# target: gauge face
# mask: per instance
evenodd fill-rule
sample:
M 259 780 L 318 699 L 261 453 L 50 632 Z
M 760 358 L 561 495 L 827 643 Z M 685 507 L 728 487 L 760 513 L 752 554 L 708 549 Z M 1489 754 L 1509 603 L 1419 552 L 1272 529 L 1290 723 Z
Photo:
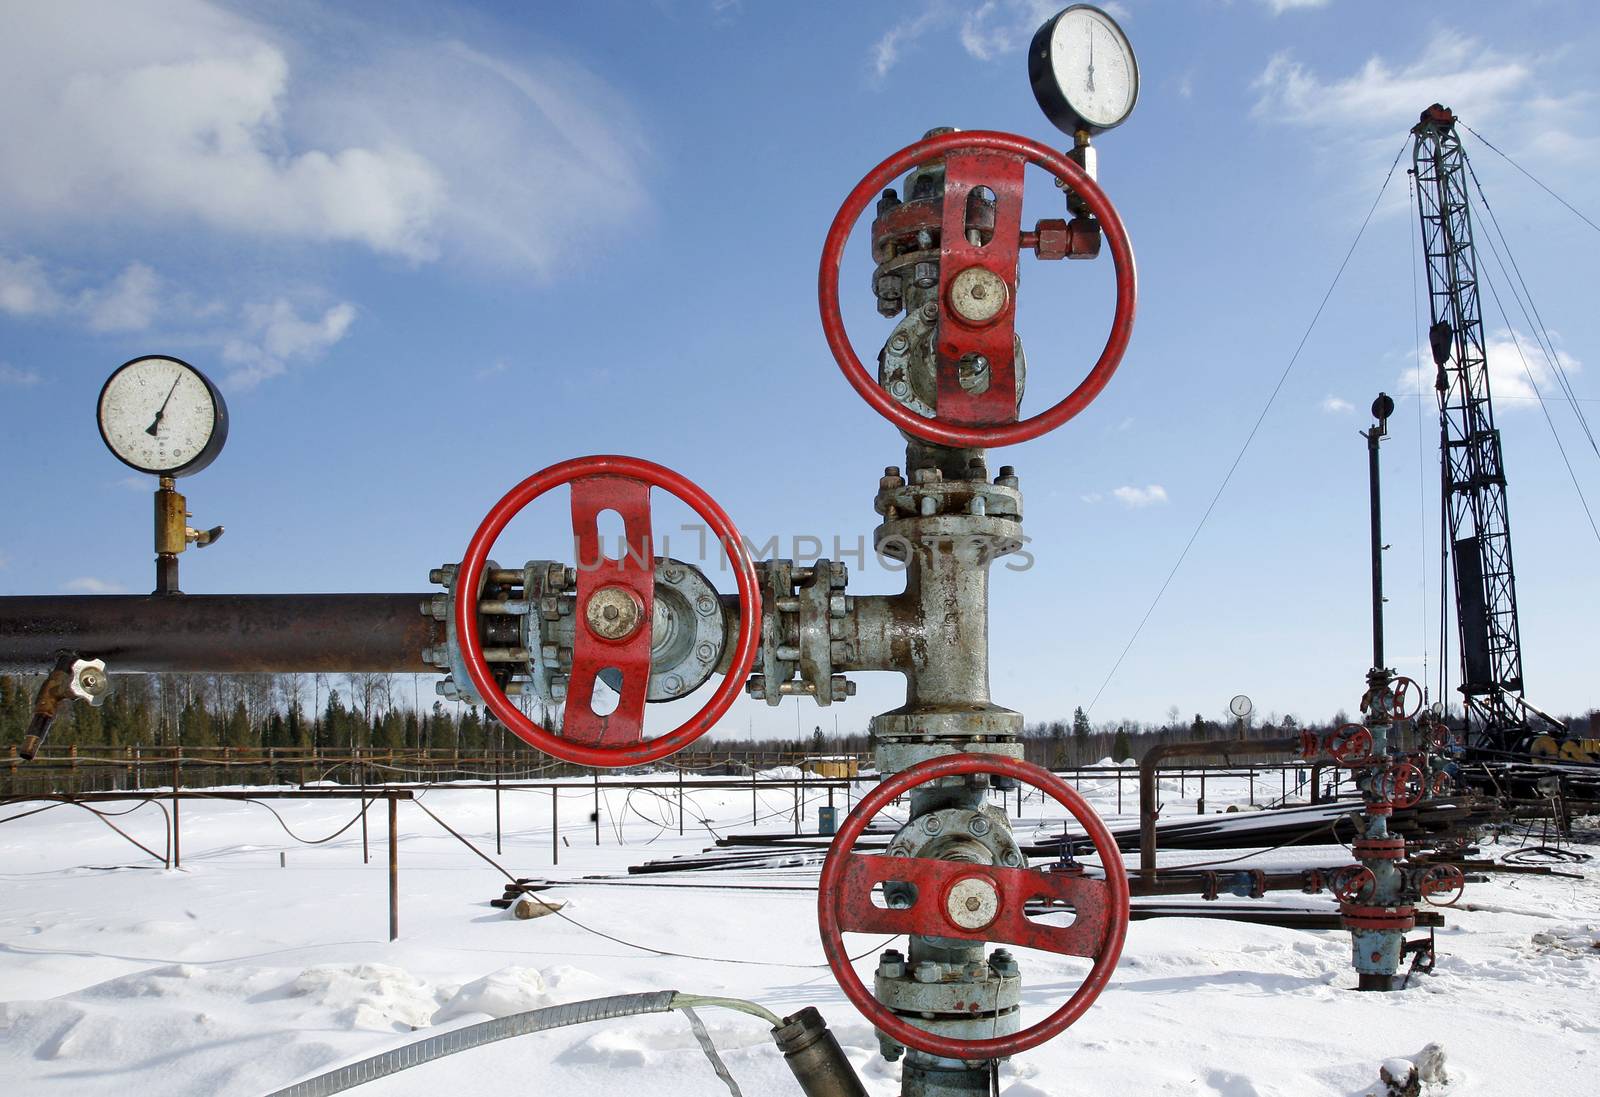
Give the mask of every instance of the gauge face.
M 1242 718 L 1251 714 L 1253 710 L 1253 703 L 1249 697 L 1243 694 L 1234 696 L 1230 702 L 1230 710 L 1233 715 Z
M 109 377 L 100 394 L 97 420 L 103 440 L 116 457 L 138 471 L 160 476 L 187 476 L 207 467 L 220 451 L 227 435 L 227 410 L 221 394 L 202 373 L 181 360 L 164 356 L 145 356 L 123 364 Z
M 1130 114 L 1138 97 L 1138 67 L 1131 45 L 1119 26 L 1106 13 L 1090 5 L 1074 5 L 1061 12 L 1037 31 L 1029 52 L 1029 75 L 1037 100 L 1051 122 L 1066 133 L 1100 133 L 1121 124 Z

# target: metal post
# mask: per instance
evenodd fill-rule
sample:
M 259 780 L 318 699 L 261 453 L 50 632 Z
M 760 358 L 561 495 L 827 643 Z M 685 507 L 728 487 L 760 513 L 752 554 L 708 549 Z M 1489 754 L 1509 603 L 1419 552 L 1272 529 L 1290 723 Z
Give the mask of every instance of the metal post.
M 398 936 L 399 915 L 398 896 L 398 876 L 397 797 L 390 793 L 387 798 L 389 833 L 389 940 L 394 941 Z
M 370 864 L 370 858 L 367 811 L 368 803 L 364 778 L 364 773 L 360 789 L 361 795 L 361 821 L 363 856 L 363 864 Z
M 752 826 L 756 826 L 758 821 L 758 797 L 757 774 L 756 764 L 753 761 L 751 766 L 752 794 Z
M 593 770 L 594 794 L 594 824 L 595 846 L 600 846 L 600 786 L 598 770 Z
M 496 842 L 496 854 L 502 854 L 502 815 L 501 792 L 501 772 L 498 755 L 496 761 L 494 794 L 495 810 Z
M 1121 770 L 1120 762 L 1116 771 L 1117 789 L 1117 814 L 1121 815 L 1123 811 L 1122 768 Z
M 1197 815 L 1203 815 L 1205 812 L 1206 790 L 1206 771 L 1203 767 L 1200 774 L 1200 790 L 1199 797 L 1197 801 Z
M 552 805 L 552 865 L 559 865 L 559 848 L 560 844 L 559 829 L 559 807 L 558 802 L 559 792 L 557 787 L 553 783 L 551 787 Z
M 181 868 L 181 838 L 180 799 L 179 795 L 181 762 L 180 757 L 175 755 L 173 762 L 172 832 L 172 868 Z
M 681 837 L 684 833 L 684 776 L 683 769 L 680 764 L 677 768 L 678 784 L 677 794 L 678 804 L 678 832 Z

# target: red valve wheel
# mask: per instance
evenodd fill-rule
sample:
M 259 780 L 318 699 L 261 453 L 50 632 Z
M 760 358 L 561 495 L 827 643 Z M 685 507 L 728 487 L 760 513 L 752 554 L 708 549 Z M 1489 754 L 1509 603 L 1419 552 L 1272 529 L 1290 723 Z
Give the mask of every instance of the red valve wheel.
M 1427 795 L 1428 783 L 1420 768 L 1411 762 L 1401 762 L 1390 767 L 1377 778 L 1380 799 L 1393 808 L 1404 809 L 1415 807 Z
M 1331 876 L 1329 886 L 1335 896 L 1341 903 L 1355 905 L 1363 902 L 1365 897 L 1371 895 L 1376 886 L 1376 875 L 1366 866 L 1353 865 L 1337 870 Z
M 1391 687 L 1392 705 L 1392 715 L 1398 719 L 1409 720 L 1414 718 L 1420 713 L 1423 702 L 1422 688 L 1412 678 L 1401 676 L 1394 680 Z
M 1453 778 L 1448 771 L 1441 771 L 1434 775 L 1430 787 L 1430 794 L 1435 797 L 1442 797 L 1450 795 L 1454 786 Z
M 1322 749 L 1321 742 L 1315 734 L 1309 731 L 1302 731 L 1300 736 L 1301 742 L 1301 752 L 1303 760 L 1310 761 L 1316 758 Z
M 1361 764 L 1372 760 L 1373 738 L 1370 730 L 1361 724 L 1344 724 L 1330 735 L 1328 741 L 1328 750 L 1333 759 L 1342 766 L 1352 766 Z
M 1465 878 L 1462 868 L 1451 864 L 1434 864 L 1425 869 L 1419 880 L 1419 894 L 1424 901 L 1437 906 L 1453 906 L 1464 894 Z
M 964 448 L 1005 446 L 1035 438 L 1064 424 L 1093 402 L 1117 369 L 1131 337 L 1137 294 L 1136 267 L 1124 225 L 1108 197 L 1077 163 L 1047 145 L 1016 135 L 990 131 L 951 132 L 921 140 L 882 161 L 850 192 L 827 233 L 819 271 L 819 307 L 826 341 L 850 385 L 879 413 L 911 435 L 933 443 Z M 942 230 L 940 301 L 947 301 L 955 277 L 976 265 L 999 276 L 1013 292 L 1016 284 L 1016 257 L 1021 247 L 1020 204 L 1024 166 L 1031 163 L 1049 172 L 1081 198 L 1098 221 L 1115 266 L 1117 301 L 1110 334 L 1096 363 L 1076 388 L 1058 403 L 1031 418 L 1016 420 L 1016 379 L 1013 367 L 1014 292 L 1009 293 L 998 314 L 982 323 L 966 324 L 947 306 L 940 309 L 938 402 L 948 410 L 959 401 L 960 410 L 930 420 L 901 404 L 869 374 L 849 342 L 840 309 L 839 281 L 844 248 L 857 219 L 882 189 L 907 170 L 942 157 L 946 165 L 945 222 L 957 231 Z M 1001 203 L 992 238 L 985 246 L 970 246 L 963 231 L 967 193 L 977 185 L 992 188 Z M 991 363 L 991 384 L 983 394 L 967 393 L 943 362 L 949 349 L 984 353 Z M 946 335 L 946 321 L 963 336 L 958 348 Z
M 455 598 L 455 627 L 465 669 L 488 708 L 519 738 L 561 760 L 594 767 L 624 767 L 657 760 L 680 750 L 709 730 L 738 696 L 753 664 L 760 638 L 761 602 L 754 566 L 739 533 L 723 509 L 692 481 L 663 466 L 628 456 L 600 455 L 564 461 L 526 478 L 497 502 L 472 536 L 454 583 L 458 592 L 477 592 L 494 541 L 514 516 L 535 499 L 564 484 L 572 485 L 571 519 L 579 558 L 574 653 L 562 735 L 554 734 L 531 720 L 508 699 L 489 669 L 479 637 L 475 597 Z M 730 670 L 714 694 L 695 715 L 665 735 L 643 739 L 643 717 L 649 678 L 654 579 L 649 497 L 651 487 L 660 487 L 689 505 L 716 533 L 733 567 L 739 594 L 739 635 Z M 591 703 L 595 678 L 608 667 L 622 672 L 619 706 L 607 716 L 594 713 Z M 627 545 L 620 560 L 605 557 L 597 525 L 598 514 L 609 509 L 622 515 Z M 596 621 L 584 611 L 597 606 Z
M 926 760 L 886 779 L 859 801 L 840 827 L 829 848 L 819 881 L 819 926 L 825 955 L 845 994 L 876 1028 L 903 1044 L 934 1055 L 963 1060 L 997 1059 L 1017 1054 L 1058 1035 L 1077 1020 L 1101 993 L 1118 961 L 1129 921 L 1129 886 L 1117 843 L 1087 802 L 1070 785 L 1036 765 L 995 755 L 959 754 Z M 1069 1000 L 1037 1024 L 1010 1035 L 959 1041 L 912 1025 L 879 1002 L 855 972 L 842 939 L 843 932 L 924 935 L 1018 945 L 1095 960 L 1089 974 Z M 1009 776 L 1047 792 L 1083 826 L 1105 868 L 1105 879 L 950 861 L 855 854 L 851 849 L 873 818 L 899 796 L 929 781 L 979 773 Z M 953 890 L 962 885 L 994 894 L 993 916 L 982 925 L 970 926 L 954 921 L 949 909 Z M 1070 902 L 1076 916 L 1070 927 L 1053 926 L 1028 919 L 1024 905 L 1035 898 Z M 882 909 L 871 901 L 874 886 L 889 880 L 913 883 L 919 899 L 906 909 Z

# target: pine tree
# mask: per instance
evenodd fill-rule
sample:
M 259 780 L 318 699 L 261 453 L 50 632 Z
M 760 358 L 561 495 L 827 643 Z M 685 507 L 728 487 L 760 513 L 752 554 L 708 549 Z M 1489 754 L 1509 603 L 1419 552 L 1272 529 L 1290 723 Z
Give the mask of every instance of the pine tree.
M 1112 755 L 1114 761 L 1120 764 L 1129 760 L 1132 755 L 1129 739 L 1125 728 L 1119 727 L 1115 737 Z
M 1088 761 L 1086 757 L 1091 728 L 1090 721 L 1083 709 L 1080 705 L 1074 709 L 1072 725 L 1072 734 L 1076 747 L 1076 751 L 1080 765 Z

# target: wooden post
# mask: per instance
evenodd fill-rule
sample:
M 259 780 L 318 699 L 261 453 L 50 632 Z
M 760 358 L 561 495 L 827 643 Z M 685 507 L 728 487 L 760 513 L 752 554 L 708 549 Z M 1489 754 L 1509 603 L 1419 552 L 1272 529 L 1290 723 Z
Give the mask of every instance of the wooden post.
M 398 896 L 397 797 L 391 793 L 387 797 L 389 835 L 389 941 L 395 941 L 398 936 L 399 913 Z

